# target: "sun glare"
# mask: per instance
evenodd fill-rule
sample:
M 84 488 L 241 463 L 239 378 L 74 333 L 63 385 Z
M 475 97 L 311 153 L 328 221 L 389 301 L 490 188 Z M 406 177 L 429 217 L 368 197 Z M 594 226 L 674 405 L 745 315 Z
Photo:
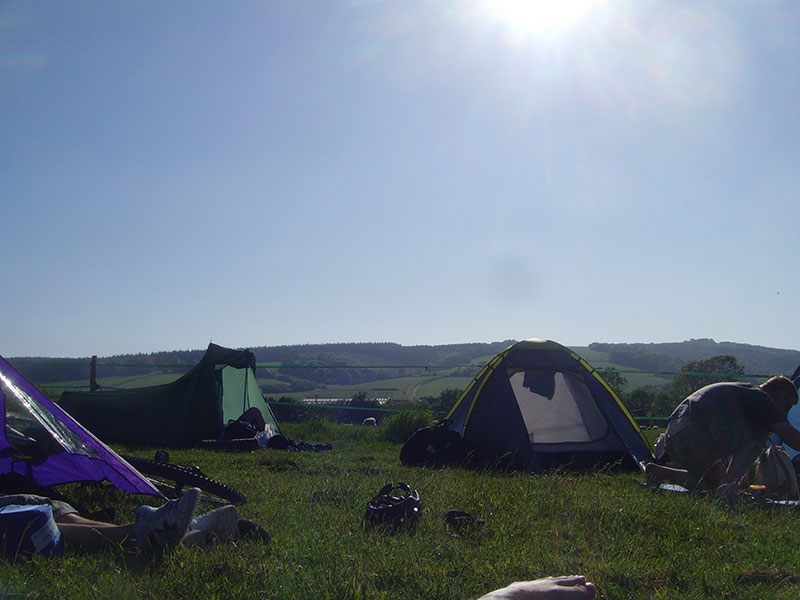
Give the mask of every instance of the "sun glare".
M 587 17 L 597 0 L 487 0 L 486 6 L 490 14 L 516 35 L 524 36 L 555 37 L 578 26 Z

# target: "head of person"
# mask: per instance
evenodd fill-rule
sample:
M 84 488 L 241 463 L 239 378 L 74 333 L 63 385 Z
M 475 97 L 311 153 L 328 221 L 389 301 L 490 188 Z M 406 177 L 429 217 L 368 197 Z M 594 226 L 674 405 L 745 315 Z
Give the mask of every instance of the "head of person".
M 790 379 L 784 376 L 774 376 L 759 386 L 768 394 L 781 410 L 788 412 L 792 407 L 798 403 L 798 391 Z

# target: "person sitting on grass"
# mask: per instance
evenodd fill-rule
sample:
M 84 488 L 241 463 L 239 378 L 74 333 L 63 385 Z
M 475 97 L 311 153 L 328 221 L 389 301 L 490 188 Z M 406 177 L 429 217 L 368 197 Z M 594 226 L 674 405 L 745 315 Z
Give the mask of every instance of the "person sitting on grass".
M 0 495 L 0 506 L 51 504 L 54 519 L 67 547 L 90 551 L 109 549 L 122 549 L 139 547 L 145 553 L 157 553 L 174 547 L 181 543 L 188 546 L 205 545 L 214 541 L 226 541 L 241 529 L 236 508 L 230 504 L 193 519 L 200 496 L 200 489 L 192 488 L 185 491 L 181 499 L 171 500 L 158 508 L 144 505 L 136 509 L 134 522 L 120 525 L 85 518 L 79 515 L 77 510 L 66 502 L 32 494 Z
M 690 489 L 701 486 L 710 490 L 727 502 L 734 502 L 740 499 L 738 492 L 739 485 L 763 449 L 770 433 L 774 432 L 793 449 L 800 450 L 800 432 L 788 422 L 787 413 L 798 401 L 798 392 L 791 380 L 782 376 L 775 376 L 758 386 L 737 382 L 715 383 L 699 389 L 685 399 L 672 413 L 665 433 L 666 453 L 674 467 L 649 462 L 645 468 L 647 486 L 657 489 L 664 482 L 674 483 Z
M 586 581 L 585 576 L 564 576 L 560 577 L 550 577 L 524 582 L 516 582 L 482 596 L 479 600 L 588 600 L 595 597 L 596 590 L 594 584 Z

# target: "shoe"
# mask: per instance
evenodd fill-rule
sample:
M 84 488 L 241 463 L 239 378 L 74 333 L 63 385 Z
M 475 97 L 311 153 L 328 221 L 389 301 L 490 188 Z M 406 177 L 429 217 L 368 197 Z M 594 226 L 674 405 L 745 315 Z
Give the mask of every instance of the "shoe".
M 204 515 L 192 519 L 186 532 L 181 541 L 184 546 L 204 546 L 216 542 L 225 542 L 232 538 L 237 531 L 238 517 L 238 512 L 235 506 L 227 505 L 211 511 Z
M 271 536 L 267 530 L 251 520 L 244 519 L 240 519 L 237 524 L 239 537 L 244 540 L 252 539 L 257 540 L 265 544 L 271 544 Z
M 137 541 L 141 549 L 148 552 L 156 552 L 176 546 L 184 536 L 196 509 L 200 495 L 200 491 L 197 487 L 186 490 L 181 498 L 176 500 L 171 500 L 159 508 L 148 506 L 140 506 L 135 513 L 135 524 Z

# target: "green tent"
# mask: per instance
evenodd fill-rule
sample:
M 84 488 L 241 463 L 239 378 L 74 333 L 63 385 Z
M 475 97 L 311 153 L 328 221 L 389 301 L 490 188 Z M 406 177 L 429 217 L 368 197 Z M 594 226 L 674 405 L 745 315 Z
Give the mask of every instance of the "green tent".
M 259 408 L 272 434 L 281 432 L 269 406 L 264 400 L 255 376 L 255 357 L 250 350 L 234 350 L 210 344 L 201 361 L 182 377 L 171 383 L 151 387 L 89 392 L 64 392 L 59 401 L 59 405 L 103 441 L 154 445 L 187 446 L 204 439 L 216 439 L 229 420 L 235 420 L 251 407 Z

